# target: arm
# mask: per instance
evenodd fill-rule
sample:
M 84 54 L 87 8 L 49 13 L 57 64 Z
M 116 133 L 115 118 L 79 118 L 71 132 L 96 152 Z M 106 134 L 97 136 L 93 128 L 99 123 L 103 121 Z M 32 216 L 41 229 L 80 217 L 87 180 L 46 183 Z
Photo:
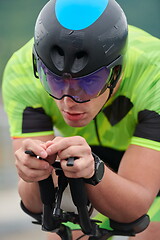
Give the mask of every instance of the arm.
M 103 214 L 114 220 L 121 222 L 133 222 L 144 214 L 146 214 L 156 195 L 159 190 L 160 176 L 160 165 L 159 161 L 160 157 L 160 152 L 155 150 L 134 145 L 130 145 L 122 159 L 118 174 L 115 173 L 106 166 L 104 176 L 101 182 L 97 186 L 92 186 L 86 183 L 89 198 L 95 208 Z M 94 163 L 90 148 L 83 138 L 79 137 L 72 137 L 68 138 L 57 138 L 53 140 L 51 145 L 46 150 L 49 154 L 57 152 L 59 157 L 61 160 L 61 165 L 66 176 L 75 178 L 80 177 L 89 178 L 93 175 L 94 169 Z M 73 167 L 66 167 L 66 161 L 62 160 L 71 156 L 75 156 L 78 157 Z
M 13 141 L 13 147 L 15 154 L 16 158 L 15 162 L 19 176 L 20 176 L 18 186 L 18 191 L 21 198 L 26 208 L 30 211 L 36 213 L 40 213 L 42 210 L 42 203 L 40 197 L 39 186 L 37 182 L 42 176 L 42 178 L 46 178 L 51 173 L 52 169 L 52 168 L 47 162 L 31 157 L 24 153 L 25 150 L 30 149 L 31 149 L 37 153 L 37 155 L 40 155 L 40 151 L 44 149 L 39 146 L 40 142 L 45 142 L 49 140 L 52 140 L 54 136 L 52 135 L 48 135 L 50 136 L 33 137 L 29 139 L 25 138 L 15 139 Z M 32 166 L 29 164 L 32 162 Z
M 95 207 L 96 208 L 105 215 L 117 221 L 122 222 L 130 222 L 135 220 L 147 212 L 155 197 L 160 187 L 160 161 L 159 163 L 160 156 L 160 152 L 151 149 L 138 146 L 134 145 L 131 145 L 123 156 L 118 173 L 116 174 L 106 167 L 105 171 L 105 175 L 101 183 L 94 187 L 88 185 L 87 187 L 90 199 Z

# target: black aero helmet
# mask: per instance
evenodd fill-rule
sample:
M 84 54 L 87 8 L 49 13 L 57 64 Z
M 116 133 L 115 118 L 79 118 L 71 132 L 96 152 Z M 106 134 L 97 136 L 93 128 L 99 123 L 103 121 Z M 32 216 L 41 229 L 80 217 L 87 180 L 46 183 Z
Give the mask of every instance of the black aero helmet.
M 114 71 L 119 75 L 122 64 L 123 57 L 126 48 L 128 29 L 126 18 L 124 12 L 115 0 L 50 0 L 41 11 L 37 19 L 35 27 L 34 46 L 34 57 L 36 61 L 38 74 L 43 85 L 49 94 L 58 99 L 60 99 L 65 96 L 69 96 L 78 102 L 82 102 L 87 101 L 103 93 L 106 88 L 116 84 L 106 82 L 107 79 L 115 80 Z M 65 83 L 62 84 L 62 78 L 72 81 L 71 87 L 72 89 L 69 93 L 64 91 L 59 92 L 66 87 Z M 93 72 L 97 74 L 92 76 L 97 78 L 97 83 L 101 77 L 103 78 L 103 82 L 99 84 L 100 86 L 96 93 L 93 84 L 93 78 L 91 78 Z M 73 87 L 74 84 L 79 84 L 80 87 Z M 90 83 L 87 87 L 83 87 L 86 83 Z M 89 93 L 89 85 L 93 87 Z M 80 95 L 80 89 L 84 92 Z M 59 86 L 57 87 L 57 82 L 59 82 Z

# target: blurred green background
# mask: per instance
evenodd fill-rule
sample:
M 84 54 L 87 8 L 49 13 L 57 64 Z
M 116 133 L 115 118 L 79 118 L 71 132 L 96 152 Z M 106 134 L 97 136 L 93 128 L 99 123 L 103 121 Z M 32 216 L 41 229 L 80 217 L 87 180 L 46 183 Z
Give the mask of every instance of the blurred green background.
M 6 63 L 14 51 L 18 49 L 24 44 L 33 36 L 34 26 L 37 17 L 39 12 L 46 2 L 49 2 L 46 0 L 0 0 L 0 82 L 1 82 L 3 70 Z
M 3 70 L 5 65 L 7 61 L 14 51 L 21 47 L 24 44 L 33 36 L 34 26 L 35 21 L 38 14 L 43 5 L 48 1 L 46 0 L 0 0 L 0 61 L 0 82 L 1 82 Z M 160 38 L 160 25 L 159 27 L 160 20 L 160 16 L 159 12 L 160 8 L 160 0 L 116 0 L 122 7 L 127 15 L 128 21 L 131 24 L 140 27 L 154 35 Z
M 22 212 L 19 206 L 19 198 L 17 192 L 17 173 L 15 167 L 11 141 L 9 133 L 9 127 L 6 115 L 3 108 L 2 99 L 0 93 L 0 211 L 1 215 L 0 220 L 0 240 L 17 240 L 24 239 L 22 240 L 35 239 L 44 240 L 45 238 L 42 231 L 34 225 L 32 225 L 29 217 Z M 40 10 L 47 0 L 0 0 L 0 86 L 1 84 L 2 76 L 4 68 L 12 53 L 21 47 L 33 36 L 34 26 L 37 17 Z M 155 36 L 160 38 L 160 16 L 159 12 L 160 8 L 160 0 L 117 0 L 124 10 L 128 19 L 129 24 L 137 26 L 149 32 Z M 100 0 L 92 0 L 96 2 Z

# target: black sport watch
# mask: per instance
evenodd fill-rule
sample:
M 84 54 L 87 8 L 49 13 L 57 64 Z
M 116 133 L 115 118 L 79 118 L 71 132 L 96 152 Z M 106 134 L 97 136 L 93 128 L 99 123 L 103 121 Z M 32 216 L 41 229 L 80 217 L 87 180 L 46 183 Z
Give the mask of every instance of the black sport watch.
M 84 178 L 85 183 L 87 183 L 95 186 L 96 185 L 102 180 L 104 173 L 104 163 L 96 154 L 92 153 L 92 154 L 94 158 L 95 164 L 95 171 L 94 175 L 90 178 L 86 179 L 88 178 Z

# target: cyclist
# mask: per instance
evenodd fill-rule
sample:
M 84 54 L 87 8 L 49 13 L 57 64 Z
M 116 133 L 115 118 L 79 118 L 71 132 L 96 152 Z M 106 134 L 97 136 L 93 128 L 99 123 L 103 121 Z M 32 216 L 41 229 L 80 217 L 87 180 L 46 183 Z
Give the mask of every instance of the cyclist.
M 85 1 L 79 0 L 75 1 L 69 0 L 51 0 L 44 7 L 40 13 L 36 22 L 34 38 L 12 56 L 5 69 L 3 83 L 3 96 L 6 111 L 8 115 L 15 154 L 17 171 L 20 177 L 19 184 L 19 193 L 22 200 L 23 208 L 35 216 L 39 216 L 42 210 L 42 206 L 37 182 L 48 177 L 52 173 L 54 180 L 55 176 L 51 164 L 58 158 L 66 176 L 74 178 L 84 177 L 89 199 L 92 204 L 102 215 L 103 221 L 102 226 L 105 226 L 108 217 L 120 222 L 132 222 L 147 212 L 150 207 L 151 220 L 155 221 L 159 220 L 153 210 L 159 211 L 159 200 L 157 196 L 160 186 L 160 106 L 159 102 L 160 90 L 160 40 L 133 26 L 128 26 L 125 15 L 120 6 L 113 0 Z M 92 152 L 105 162 L 105 173 L 99 171 L 96 157 Z M 48 160 L 44 161 L 25 154 L 25 150 L 31 150 L 37 155 Z M 67 157 L 76 157 L 73 167 L 67 167 L 66 162 Z M 32 63 L 32 46 L 33 48 L 33 61 L 35 76 L 33 76 Z M 133 239 L 145 239 L 143 233 Z M 157 229 L 154 234 L 159 234 Z M 53 238 L 54 232 L 49 237 Z M 152 238 L 156 239 L 152 232 Z

